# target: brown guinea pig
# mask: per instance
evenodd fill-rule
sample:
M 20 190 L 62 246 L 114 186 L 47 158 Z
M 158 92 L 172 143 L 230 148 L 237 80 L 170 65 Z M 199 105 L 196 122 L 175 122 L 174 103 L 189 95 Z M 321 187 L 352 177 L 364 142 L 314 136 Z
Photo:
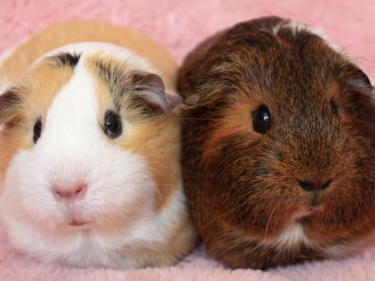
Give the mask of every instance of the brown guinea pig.
M 184 183 L 191 213 L 209 254 L 233 268 L 266 268 L 296 263 L 316 259 L 345 257 L 361 248 L 374 234 L 375 216 L 375 108 L 371 84 L 367 75 L 324 39 L 304 26 L 276 17 L 266 17 L 238 24 L 231 28 L 208 39 L 189 54 L 179 72 L 178 84 L 180 92 L 186 100 L 183 118 L 183 147 L 182 158 Z

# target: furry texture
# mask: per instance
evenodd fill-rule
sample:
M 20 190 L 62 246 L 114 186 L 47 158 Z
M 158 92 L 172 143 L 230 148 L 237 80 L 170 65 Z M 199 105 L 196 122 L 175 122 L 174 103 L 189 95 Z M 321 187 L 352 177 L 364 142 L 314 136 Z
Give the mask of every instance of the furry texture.
M 274 14 L 304 22 L 312 27 L 322 31 L 348 54 L 371 76 L 375 77 L 374 51 L 375 35 L 373 31 L 375 6 L 371 0 L 359 1 L 341 0 L 327 1 L 323 0 L 313 1 L 287 1 L 221 0 L 199 1 L 183 0 L 178 2 L 171 0 L 156 2 L 151 0 L 133 1 L 101 1 L 97 0 L 85 1 L 66 0 L 62 1 L 51 1 L 2 0 L 0 12 L 0 52 L 7 50 L 32 33 L 54 22 L 74 18 L 103 20 L 122 25 L 129 25 L 146 33 L 166 47 L 181 62 L 183 57 L 202 39 L 215 32 L 237 22 L 266 15 Z M 58 266 L 40 264 L 24 259 L 11 249 L 0 227 L 0 281 L 81 280 L 108 280 L 112 281 L 135 280 L 219 280 L 260 280 L 264 281 L 289 280 L 372 280 L 375 275 L 375 250 L 369 250 L 354 258 L 350 258 L 343 261 L 331 261 L 315 262 L 264 272 L 249 270 L 226 270 L 222 265 L 207 258 L 203 252 L 199 250 L 175 267 L 160 269 L 131 270 L 126 272 L 96 269 L 84 270 L 62 268 Z
M 1 160 L 8 162 L 0 188 L 0 213 L 10 239 L 15 247 L 30 257 L 43 261 L 79 267 L 105 267 L 122 269 L 171 265 L 187 254 L 194 245 L 195 239 L 187 217 L 179 174 L 179 129 L 174 112 L 168 110 L 163 81 L 154 71 L 147 59 L 140 58 L 128 50 L 109 44 L 98 43 L 90 44 L 78 43 L 60 48 L 47 54 L 32 65 L 21 79 L 4 95 L 0 95 L 0 104 L 6 103 L 0 112 L 5 127 L 0 139 L 2 150 L 15 152 L 11 158 L 7 155 Z M 114 129 L 122 128 L 115 137 L 106 128 L 108 112 L 120 123 Z
M 178 73 L 178 91 L 190 103 L 182 109 L 182 172 L 189 206 L 198 230 L 210 254 L 234 268 L 265 268 L 332 256 L 347 257 L 343 248 L 348 247 L 347 253 L 362 249 L 357 244 L 375 229 L 375 177 L 370 173 L 375 165 L 375 109 L 371 85 L 367 76 L 344 56 L 334 51 L 324 40 L 307 29 L 277 17 L 263 17 L 238 24 L 205 40 L 189 53 Z M 343 250 L 338 254 L 326 250 L 338 246 Z M 270 122 L 257 118 L 263 112 L 268 115 Z

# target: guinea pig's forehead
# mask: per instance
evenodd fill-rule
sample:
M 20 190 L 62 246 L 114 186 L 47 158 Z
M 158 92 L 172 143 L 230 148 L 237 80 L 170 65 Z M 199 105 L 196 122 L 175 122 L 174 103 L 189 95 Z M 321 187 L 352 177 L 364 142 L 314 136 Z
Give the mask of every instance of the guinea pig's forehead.
M 24 96 L 23 100 L 29 104 L 36 111 L 45 111 L 48 109 L 54 98 L 64 86 L 68 84 L 73 75 L 73 70 L 79 59 L 79 55 L 74 57 L 69 54 L 59 54 L 59 55 L 47 57 L 42 59 L 32 66 L 20 80 L 16 82 L 16 87 L 19 91 L 19 94 Z
M 326 50 L 310 52 L 306 55 L 297 55 L 293 47 L 284 47 L 284 49 L 275 48 L 274 52 L 269 54 L 263 51 L 243 50 L 241 56 L 229 63 L 225 61 L 213 70 L 220 74 L 224 81 L 233 81 L 233 84 L 240 85 L 242 89 L 254 90 L 267 93 L 287 91 L 290 95 L 294 92 L 299 93 L 304 92 L 308 93 L 323 88 L 334 79 L 336 74 L 335 67 L 337 59 L 328 54 Z M 261 57 L 258 53 L 262 53 Z
M 94 81 L 96 94 L 100 105 L 104 108 L 113 107 L 111 106 L 120 107 L 127 97 L 126 94 L 131 92 L 130 90 L 133 84 L 133 81 L 129 73 L 136 69 L 145 69 L 144 65 L 138 63 L 130 59 L 122 61 L 116 58 L 100 53 L 96 53 L 87 55 L 84 62 L 87 69 Z

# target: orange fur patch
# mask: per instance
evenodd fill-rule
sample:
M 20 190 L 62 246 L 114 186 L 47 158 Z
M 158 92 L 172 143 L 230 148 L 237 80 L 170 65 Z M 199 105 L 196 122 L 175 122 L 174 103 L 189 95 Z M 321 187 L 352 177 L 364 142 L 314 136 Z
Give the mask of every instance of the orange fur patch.
M 49 59 L 45 59 L 34 67 L 30 69 L 27 73 L 16 82 L 14 89 L 17 95 L 22 96 L 23 104 L 19 107 L 13 109 L 16 111 L 15 115 L 19 116 L 21 125 L 13 129 L 8 130 L 5 126 L 0 135 L 0 154 L 2 158 L 0 166 L 0 175 L 3 175 L 13 156 L 19 148 L 27 149 L 32 146 L 33 128 L 35 122 L 38 118 L 45 119 L 49 107 L 53 99 L 58 92 L 70 79 L 72 75 L 72 69 L 69 67 L 55 67 L 50 63 Z
M 160 72 L 166 84 L 166 88 L 173 88 L 176 77 L 176 65 L 174 60 L 168 53 L 152 40 L 144 35 L 130 28 L 114 26 L 109 24 L 92 21 L 72 21 L 53 25 L 38 33 L 18 46 L 11 55 L 4 60 L 0 65 L 0 81 L 17 78 L 24 73 L 29 66 L 39 57 L 52 50 L 67 44 L 82 42 L 107 42 L 130 49 L 135 52 L 138 56 L 147 58 Z
M 156 210 L 160 210 L 168 201 L 171 195 L 179 188 L 180 180 L 180 167 L 179 163 L 180 139 L 179 125 L 176 113 L 172 112 L 166 114 L 154 116 L 146 118 L 142 117 L 140 112 L 136 110 L 131 110 L 131 106 L 124 106 L 132 112 L 124 111 L 123 114 L 124 134 L 120 138 L 113 140 L 108 139 L 108 141 L 116 144 L 124 149 L 131 151 L 142 156 L 148 165 L 148 167 L 156 182 L 158 187 L 156 198 Z M 85 63 L 88 69 L 95 79 L 95 86 L 98 103 L 98 122 L 102 125 L 106 110 L 114 108 L 113 100 L 105 81 L 97 78 L 97 71 L 95 62 L 101 54 L 96 54 L 86 58 Z M 123 68 L 125 73 L 127 65 L 107 57 L 99 57 L 103 60 L 112 65 Z

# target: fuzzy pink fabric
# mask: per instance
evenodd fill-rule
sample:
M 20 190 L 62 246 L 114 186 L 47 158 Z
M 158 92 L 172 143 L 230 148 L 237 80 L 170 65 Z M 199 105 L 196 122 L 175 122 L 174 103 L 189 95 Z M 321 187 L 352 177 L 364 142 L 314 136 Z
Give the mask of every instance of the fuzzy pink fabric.
M 375 78 L 375 34 L 374 30 L 375 20 L 375 3 L 371 0 L 356 1 L 350 0 L 317 0 L 313 1 L 273 0 L 266 1 L 244 0 L 176 0 L 164 1 L 140 0 L 136 1 L 126 0 L 87 0 L 83 1 L 63 0 L 0 0 L 0 53 L 16 44 L 21 40 L 51 23 L 71 19 L 95 19 L 122 25 L 128 25 L 144 32 L 166 47 L 180 62 L 190 49 L 205 37 L 221 29 L 237 22 L 271 14 L 291 18 L 305 23 L 324 32 L 335 43 L 343 48 L 345 52 L 371 76 Z M 368 249 L 359 256 L 341 261 L 328 261 L 316 262 L 270 270 L 266 272 L 250 270 L 229 270 L 204 255 L 204 251 L 199 249 L 176 266 L 167 268 L 120 271 L 101 269 L 70 269 L 57 266 L 41 264 L 30 261 L 14 252 L 10 247 L 0 225 L 0 281 L 43 281 L 47 280 L 62 281 L 88 281 L 101 280 L 105 281 L 150 280 L 208 280 L 212 281 L 239 280 L 279 281 L 284 280 L 351 280 L 375 280 L 375 249 Z

